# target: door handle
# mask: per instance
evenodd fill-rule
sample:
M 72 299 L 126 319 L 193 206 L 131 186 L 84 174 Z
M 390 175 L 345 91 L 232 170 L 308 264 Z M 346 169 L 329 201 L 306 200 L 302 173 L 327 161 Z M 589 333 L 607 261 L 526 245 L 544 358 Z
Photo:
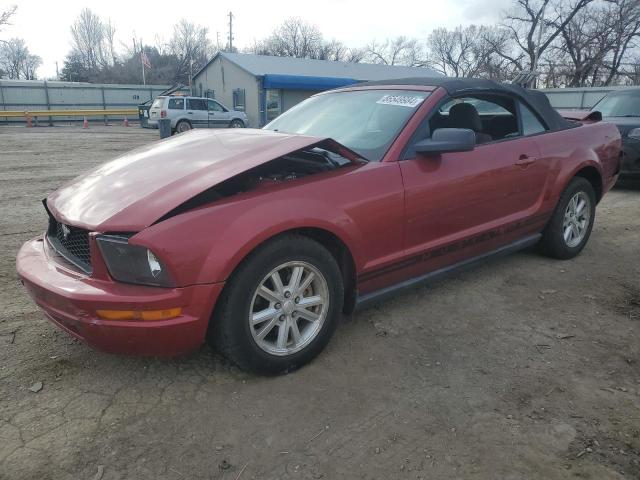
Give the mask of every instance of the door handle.
M 194 113 L 192 111 L 188 111 L 187 114 L 191 115 Z
M 520 154 L 519 160 L 515 162 L 515 166 L 516 165 L 524 167 L 528 166 L 536 161 L 538 159 L 535 157 L 529 156 L 525 154 L 521 155 Z

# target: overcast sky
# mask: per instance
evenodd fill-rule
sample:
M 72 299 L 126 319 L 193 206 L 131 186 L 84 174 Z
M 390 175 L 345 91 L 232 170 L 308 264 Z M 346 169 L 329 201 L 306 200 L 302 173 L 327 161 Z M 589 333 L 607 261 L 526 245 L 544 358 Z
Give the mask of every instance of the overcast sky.
M 64 58 L 70 48 L 70 26 L 83 8 L 88 7 L 105 20 L 110 18 L 116 27 L 116 40 L 131 45 L 134 34 L 148 44 L 154 44 L 156 38 L 169 39 L 173 26 L 181 17 L 207 27 L 214 44 L 218 31 L 223 45 L 228 31 L 228 11 L 234 14 L 234 45 L 240 48 L 266 36 L 287 17 L 297 16 L 317 25 L 327 39 L 335 38 L 350 46 L 362 46 L 374 39 L 380 40 L 400 35 L 425 38 L 432 29 L 438 27 L 453 27 L 460 24 L 492 24 L 498 20 L 504 8 L 511 4 L 513 0 L 396 0 L 391 2 L 376 0 L 323 0 L 318 2 L 305 0 L 240 0 L 227 2 L 212 0 L 191 0 L 180 2 L 168 2 L 141 0 L 0 0 L 0 10 L 9 5 L 18 4 L 18 9 L 11 26 L 0 33 L 0 38 L 23 37 L 32 52 L 42 57 L 44 63 L 38 72 L 40 77 L 55 77 L 57 60 L 61 69 Z

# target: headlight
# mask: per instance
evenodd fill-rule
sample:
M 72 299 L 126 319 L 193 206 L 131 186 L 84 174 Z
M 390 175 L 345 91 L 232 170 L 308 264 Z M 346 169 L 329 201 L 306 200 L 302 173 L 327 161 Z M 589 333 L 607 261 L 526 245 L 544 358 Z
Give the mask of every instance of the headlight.
M 628 137 L 633 139 L 640 140 L 640 128 L 633 128 L 635 129 L 630 130 L 627 135 Z
M 144 247 L 128 244 L 128 237 L 113 235 L 101 235 L 96 237 L 97 242 L 110 274 L 114 279 L 122 282 L 145 285 L 167 287 L 171 287 L 175 285 L 168 271 L 154 253 Z

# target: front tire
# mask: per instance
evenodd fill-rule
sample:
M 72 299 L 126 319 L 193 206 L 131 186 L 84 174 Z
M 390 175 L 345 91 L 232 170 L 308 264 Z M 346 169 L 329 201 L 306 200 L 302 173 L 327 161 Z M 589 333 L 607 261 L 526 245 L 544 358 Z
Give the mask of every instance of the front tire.
M 549 222 L 543 233 L 541 244 L 545 253 L 552 257 L 559 259 L 571 259 L 578 255 L 587 243 L 591 233 L 595 217 L 596 197 L 594 189 L 589 181 L 581 177 L 575 177 L 569 184 L 563 193 Z
M 320 353 L 330 339 L 338 324 L 342 308 L 344 294 L 342 276 L 334 257 L 320 244 L 304 236 L 286 235 L 269 241 L 254 252 L 240 265 L 227 284 L 216 307 L 209 330 L 209 338 L 216 349 L 242 369 L 264 374 L 278 374 L 293 370 L 307 363 Z
M 229 128 L 244 128 L 245 126 L 243 121 L 238 119 L 235 119 L 230 123 Z

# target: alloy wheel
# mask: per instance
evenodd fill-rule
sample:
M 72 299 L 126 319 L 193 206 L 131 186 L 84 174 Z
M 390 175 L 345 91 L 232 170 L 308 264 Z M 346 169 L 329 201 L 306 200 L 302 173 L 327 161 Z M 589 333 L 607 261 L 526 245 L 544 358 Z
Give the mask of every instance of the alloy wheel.
M 590 200 L 587 194 L 583 191 L 579 191 L 571 198 L 565 210 L 563 225 L 563 236 L 565 244 L 571 248 L 578 246 L 582 241 L 587 233 L 589 226 L 591 215 L 591 209 Z
M 328 312 L 330 298 L 326 280 L 320 271 L 309 263 L 300 261 L 291 261 L 276 267 L 262 279 L 253 295 L 249 311 L 249 325 L 254 341 L 264 351 L 272 355 L 287 356 L 302 350 L 316 338 L 321 330 Z

